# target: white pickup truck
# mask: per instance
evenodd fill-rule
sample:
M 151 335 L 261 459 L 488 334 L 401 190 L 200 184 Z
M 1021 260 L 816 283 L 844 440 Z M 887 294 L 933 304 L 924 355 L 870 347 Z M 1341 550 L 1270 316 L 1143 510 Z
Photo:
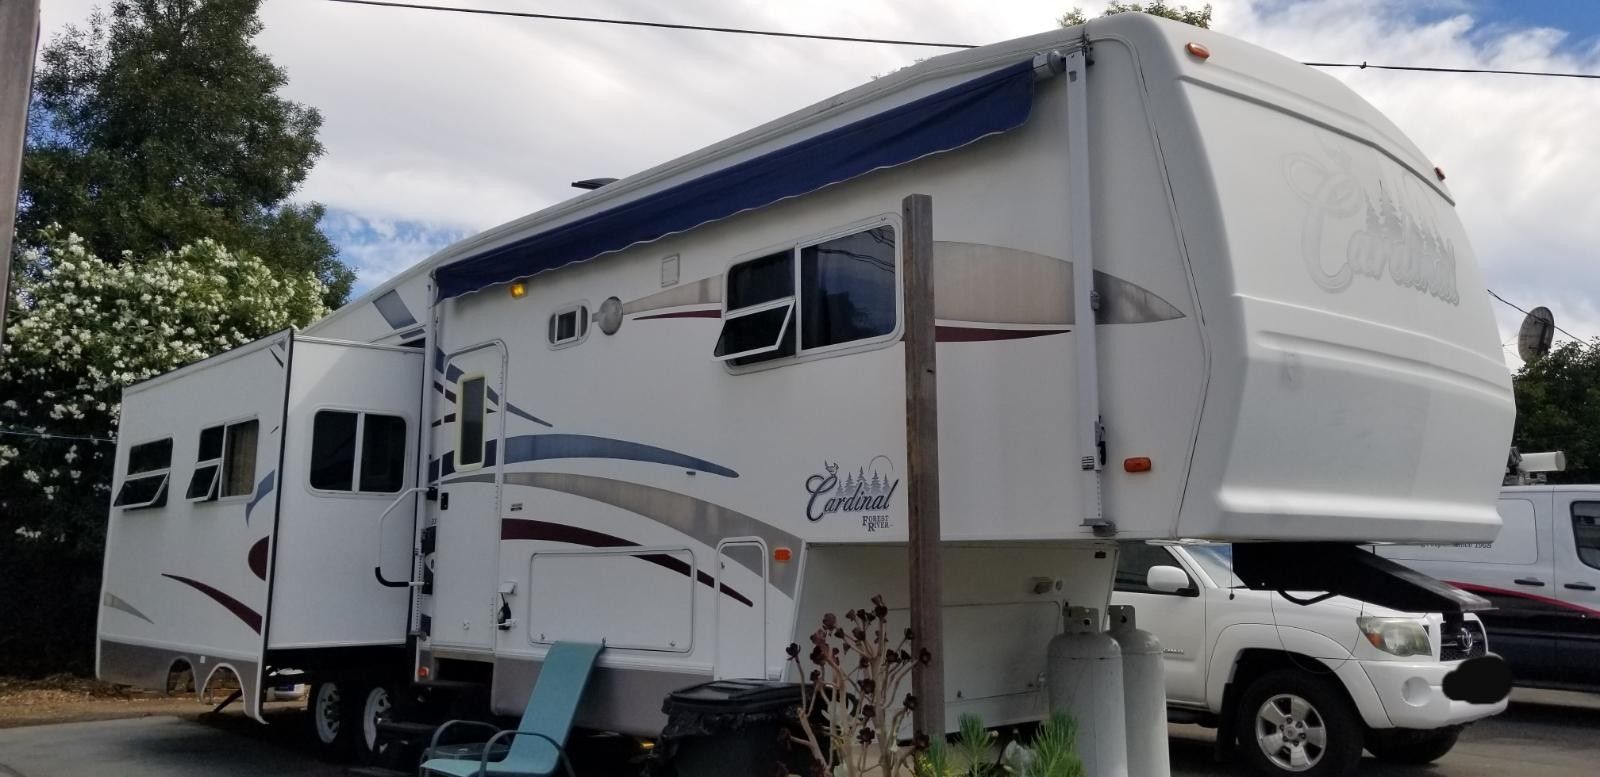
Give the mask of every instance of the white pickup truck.
M 1335 777 L 1352 773 L 1365 749 L 1381 760 L 1415 764 L 1431 762 L 1451 750 L 1464 724 L 1502 712 L 1507 702 L 1472 704 L 1447 698 L 1441 688 L 1444 677 L 1465 659 L 1487 654 L 1484 627 L 1473 614 L 1448 630 L 1441 614 L 1408 614 L 1337 596 L 1307 605 L 1293 603 L 1279 593 L 1244 589 L 1233 575 L 1230 544 L 1149 544 L 1129 542 L 1121 546 L 1113 603 L 1135 606 L 1139 626 L 1157 635 L 1165 655 L 1165 679 L 1171 720 L 1218 727 L 1219 748 L 1236 743 L 1238 754 L 1263 774 Z

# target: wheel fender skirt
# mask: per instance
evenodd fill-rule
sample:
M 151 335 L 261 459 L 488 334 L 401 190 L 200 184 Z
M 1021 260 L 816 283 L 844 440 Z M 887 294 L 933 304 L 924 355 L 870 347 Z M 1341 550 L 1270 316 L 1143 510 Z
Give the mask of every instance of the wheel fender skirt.
M 1406 612 L 1464 613 L 1493 609 L 1487 600 L 1370 552 L 1365 546 L 1327 542 L 1236 543 L 1233 552 L 1235 573 L 1246 586 L 1256 590 L 1308 592 L 1324 592 Z

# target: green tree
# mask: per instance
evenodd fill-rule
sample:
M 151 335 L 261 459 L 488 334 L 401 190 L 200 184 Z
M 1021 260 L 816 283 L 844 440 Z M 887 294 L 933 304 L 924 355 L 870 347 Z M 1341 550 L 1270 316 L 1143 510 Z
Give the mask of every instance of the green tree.
M 1513 377 L 1517 412 L 1513 444 L 1524 452 L 1562 450 L 1566 453 L 1567 469 L 1564 473 L 1550 473 L 1551 482 L 1578 483 L 1600 483 L 1600 339 L 1588 343 L 1564 342 L 1542 358 L 1523 366 Z
M 316 136 L 322 122 L 318 111 L 279 96 L 287 76 L 251 42 L 261 29 L 257 0 L 113 0 L 108 14 L 96 10 L 86 27 L 70 27 L 45 47 L 36 83 L 23 169 L 19 232 L 25 239 L 56 223 L 81 237 L 90 252 L 116 262 L 126 250 L 137 256 L 157 255 L 206 238 L 264 259 L 287 273 L 312 272 L 324 283 L 329 307 L 343 304 L 355 275 L 336 258 L 336 249 L 317 226 L 324 212 L 321 204 L 289 202 L 323 149 Z
M 1208 4 L 1199 10 L 1192 10 L 1186 6 L 1170 6 L 1163 0 L 1155 0 L 1147 5 L 1136 2 L 1123 2 L 1119 0 L 1112 0 L 1102 15 L 1108 16 L 1127 12 L 1146 13 L 1203 28 L 1209 28 L 1213 11 L 1212 6 Z M 1079 25 L 1087 22 L 1087 17 L 1081 8 L 1075 7 L 1058 19 L 1059 24 L 1064 27 Z
M 208 239 L 147 257 L 124 252 L 118 262 L 109 262 L 91 252 L 85 241 L 49 227 L 13 261 L 14 294 L 0 355 L 0 568 L 16 588 L 0 601 L 0 664 L 7 672 L 38 673 L 86 669 L 92 653 L 98 579 L 115 454 L 116 427 L 122 388 L 292 325 L 302 326 L 325 314 L 325 288 L 312 272 L 287 273 Z

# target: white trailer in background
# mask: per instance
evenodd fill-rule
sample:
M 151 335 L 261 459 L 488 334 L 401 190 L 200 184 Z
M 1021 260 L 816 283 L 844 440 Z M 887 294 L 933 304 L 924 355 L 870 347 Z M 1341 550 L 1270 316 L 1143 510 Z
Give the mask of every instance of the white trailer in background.
M 580 723 L 640 735 L 659 731 L 666 692 L 712 678 L 785 678 L 784 650 L 823 616 L 882 593 L 894 609 L 908 606 L 905 397 L 901 286 L 904 196 L 933 197 L 944 585 L 946 721 L 974 712 L 992 725 L 1038 719 L 1046 707 L 1040 675 L 1066 603 L 1106 611 L 1118 539 L 1194 538 L 1331 543 L 1327 559 L 1354 559 L 1354 542 L 1487 542 L 1499 529 L 1494 504 L 1514 407 L 1477 266 L 1441 174 L 1389 121 L 1336 80 L 1261 49 L 1205 30 L 1129 14 L 929 60 L 689 155 L 453 245 L 308 329 L 312 336 L 421 348 L 361 376 L 366 391 L 407 391 L 416 456 L 416 520 L 377 520 L 386 499 L 306 498 L 343 509 L 316 523 L 320 548 L 278 549 L 276 578 L 300 577 L 296 596 L 370 597 L 403 610 L 403 590 L 374 590 L 373 576 L 416 592 L 386 637 L 412 649 L 405 679 L 437 687 L 486 686 L 495 713 L 518 713 L 554 641 L 606 642 Z M 145 549 L 119 539 L 149 514 L 114 507 L 107 571 L 149 568 Z M 1382 590 L 1381 570 L 1354 566 L 1324 579 Z M 312 420 L 290 408 L 288 446 L 304 445 Z M 283 463 L 286 483 L 320 467 L 316 455 Z M 327 644 L 314 620 L 296 624 L 295 644 Z M 271 629 L 297 605 L 273 585 Z M 188 478 L 195 458 L 180 446 L 171 471 Z M 146 592 L 163 605 L 187 591 Z M 347 408 L 391 413 L 355 398 Z

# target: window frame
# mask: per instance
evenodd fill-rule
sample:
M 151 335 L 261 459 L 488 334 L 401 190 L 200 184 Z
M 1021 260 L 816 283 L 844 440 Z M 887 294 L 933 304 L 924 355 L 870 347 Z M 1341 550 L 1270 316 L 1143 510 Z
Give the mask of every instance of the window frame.
M 413 433 L 410 420 L 399 413 L 379 411 L 343 405 L 319 405 L 308 415 L 304 464 L 300 469 L 305 474 L 304 485 L 308 492 L 320 497 L 355 497 L 359 498 L 382 497 L 392 497 L 405 490 L 404 482 L 412 462 L 409 443 Z M 351 467 L 351 490 L 335 490 L 318 488 L 312 485 L 310 474 L 314 449 L 316 416 L 324 412 L 348 413 L 356 416 L 354 451 Z M 368 414 L 399 419 L 404 424 L 407 447 L 402 465 L 402 485 L 394 491 L 369 491 L 360 489 L 360 475 L 365 453 L 364 436 Z
M 196 437 L 197 441 L 196 461 L 190 471 L 190 481 L 185 491 L 185 501 L 195 504 L 215 501 L 220 495 L 223 462 L 226 457 L 226 431 L 229 423 L 220 423 L 201 427 Z M 221 449 L 217 457 L 199 460 L 201 453 L 199 444 L 206 432 L 218 428 L 222 433 Z M 189 490 L 193 485 L 193 477 L 204 467 L 214 467 L 209 488 L 204 495 L 197 497 L 189 496 Z
M 170 496 L 172 468 L 172 460 L 174 455 L 175 435 L 154 437 L 129 445 L 121 469 L 121 478 L 112 497 L 113 506 L 124 511 L 151 509 L 165 507 Z M 133 473 L 128 471 L 131 463 L 133 449 L 139 447 L 165 441 L 168 445 L 168 458 L 166 467 Z M 137 503 L 117 505 L 116 501 L 126 487 L 129 480 L 140 480 L 151 479 L 161 477 L 161 482 L 153 496 L 149 500 Z
M 732 364 L 732 360 L 758 356 L 774 352 L 783 348 L 786 336 L 791 332 L 798 333 L 794 326 L 798 299 L 794 294 L 784 297 L 736 309 L 731 312 L 725 312 L 721 319 L 724 325 L 731 320 L 756 315 L 780 308 L 786 308 L 786 314 L 775 340 L 769 345 L 718 356 L 713 345 L 713 358 L 726 364 Z M 749 365 L 734 365 L 737 366 L 756 366 L 756 362 Z M 717 340 L 721 340 L 721 329 Z
M 561 306 L 553 310 L 547 319 L 547 344 L 552 351 L 573 347 L 586 341 L 592 326 L 592 313 L 586 299 Z M 565 339 L 556 340 L 557 318 L 568 313 L 576 313 L 575 328 L 576 336 Z
M 241 502 L 251 499 L 259 483 L 260 463 L 260 440 L 262 435 L 259 416 L 246 416 L 223 422 L 224 431 L 222 453 L 219 459 L 218 479 L 215 498 L 205 501 L 222 504 Z M 256 465 L 252 473 L 250 490 L 242 494 L 224 495 L 223 491 L 227 480 L 231 434 L 233 427 L 245 424 L 253 421 L 257 422 L 257 452 Z
M 480 371 L 460 375 L 456 381 L 456 398 L 454 405 L 455 424 L 453 454 L 455 472 L 475 471 L 485 467 L 487 444 L 491 437 L 489 430 L 488 393 L 490 388 L 487 373 Z M 482 380 L 484 389 L 482 423 L 483 430 L 478 461 L 471 464 L 462 464 L 460 453 L 463 448 L 462 441 L 465 425 L 463 421 L 462 411 L 465 385 L 473 379 Z
M 886 347 L 898 341 L 904 333 L 904 228 L 897 213 L 883 213 L 796 239 L 772 244 L 760 249 L 739 254 L 724 266 L 721 281 L 721 318 L 724 322 L 733 314 L 756 312 L 757 307 L 778 303 L 774 300 L 729 310 L 728 278 L 732 270 L 742 264 L 786 251 L 790 252 L 793 294 L 787 298 L 795 306 L 786 325 L 794 337 L 795 354 L 744 365 L 734 365 L 724 357 L 716 357 L 731 374 L 742 374 Z M 802 249 L 884 226 L 890 227 L 894 233 L 894 325 L 890 331 L 878 336 L 806 349 L 801 342 L 800 334 L 803 330 L 805 300 L 801 296 Z
M 1593 519 L 1600 523 L 1600 511 L 1593 515 L 1578 515 L 1578 509 L 1580 505 L 1593 506 L 1587 509 L 1600 510 L 1600 500 L 1588 499 L 1572 499 L 1568 506 L 1569 524 L 1572 534 L 1574 558 L 1584 568 L 1594 570 L 1600 570 L 1600 565 L 1592 564 L 1585 560 L 1582 551 L 1584 547 L 1579 541 L 1577 521 L 1580 517 Z

